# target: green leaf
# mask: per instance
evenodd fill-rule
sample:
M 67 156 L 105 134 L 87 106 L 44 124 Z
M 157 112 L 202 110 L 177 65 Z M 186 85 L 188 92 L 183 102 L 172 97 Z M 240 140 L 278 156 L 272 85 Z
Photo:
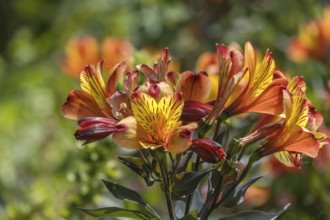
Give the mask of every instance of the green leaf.
M 119 156 L 117 157 L 119 161 L 128 167 L 134 172 L 136 173 L 143 178 L 148 186 L 152 186 L 155 181 L 151 178 L 152 171 L 153 172 L 151 167 L 141 158 L 129 156 Z
M 159 217 L 158 213 L 149 205 L 144 201 L 138 193 L 121 185 L 105 180 L 102 180 L 104 184 L 105 184 L 107 188 L 114 197 L 121 200 L 125 200 L 129 201 L 134 202 L 141 205 L 145 207 L 152 212 L 153 215 Z
M 290 205 L 291 204 L 288 204 L 281 209 L 275 212 L 271 212 L 269 213 L 261 211 L 253 210 L 240 212 L 235 214 L 220 218 L 219 220 L 274 220 L 284 212 Z
M 179 174 L 176 176 L 176 180 L 172 188 L 172 192 L 175 194 L 179 196 L 187 195 L 193 193 L 194 191 L 197 187 L 202 178 L 209 173 L 212 169 L 209 170 L 202 173 L 198 172 L 186 172 Z
M 197 220 L 198 216 L 198 211 L 196 210 L 192 210 L 194 211 L 191 211 L 186 215 L 183 217 L 179 219 L 181 220 Z
M 236 206 L 244 201 L 244 196 L 248 188 L 254 183 L 262 177 L 263 176 L 259 176 L 257 177 L 253 177 L 248 180 L 243 184 L 241 186 L 237 186 L 226 198 L 223 202 L 222 205 L 224 207 L 228 208 L 232 208 Z M 224 191 L 224 194 L 226 194 L 226 190 L 230 190 L 232 186 L 232 184 L 231 184 L 227 186 Z
M 94 217 L 112 216 L 115 217 L 124 217 L 136 219 L 139 219 L 148 220 L 153 218 L 139 211 L 134 210 L 130 210 L 122 208 L 116 207 L 105 207 L 107 208 L 90 209 L 86 209 L 80 208 L 80 210 L 81 210 L 87 214 Z

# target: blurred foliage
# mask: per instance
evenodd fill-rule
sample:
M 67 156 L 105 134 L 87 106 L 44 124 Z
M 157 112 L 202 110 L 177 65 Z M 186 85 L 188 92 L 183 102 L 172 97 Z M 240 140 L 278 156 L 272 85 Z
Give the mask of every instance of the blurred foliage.
M 323 110 L 326 119 L 325 123 L 330 127 L 329 100 L 326 108 L 324 100 L 320 99 L 320 93 L 325 91 L 326 81 L 330 79 L 329 66 L 312 59 L 300 64 L 288 60 L 285 53 L 290 37 L 296 35 L 300 24 L 313 19 L 321 13 L 327 1 L 309 0 L 301 1 L 297 0 L 287 1 L 255 0 L 244 1 L 232 0 L 205 0 L 201 1 L 187 0 L 178 1 L 168 0 L 153 1 L 149 0 L 80 0 L 21 0 L 15 1 L 5 0 L 0 2 L 0 138 L 0 218 L 17 220 L 62 219 L 91 219 L 79 211 L 77 207 L 97 206 L 102 203 L 116 202 L 109 197 L 101 183 L 101 178 L 113 179 L 141 192 L 145 191 L 145 184 L 137 180 L 133 173 L 116 161 L 116 155 L 123 153 L 108 140 L 96 145 L 82 146 L 74 140 L 73 133 L 76 127 L 74 122 L 62 118 L 59 112 L 59 108 L 70 90 L 79 86 L 78 80 L 65 73 L 61 68 L 65 44 L 73 37 L 91 35 L 101 39 L 110 36 L 126 38 L 137 48 L 159 49 L 166 46 L 170 48 L 172 56 L 180 60 L 182 70 L 193 69 L 197 58 L 203 51 L 214 51 L 215 42 L 228 44 L 235 41 L 241 45 L 248 40 L 263 50 L 270 47 L 278 67 L 288 73 L 303 75 L 308 85 L 308 96 L 319 110 Z M 309 160 L 300 171 L 287 173 L 267 180 L 267 172 L 264 183 L 271 192 L 267 203 L 257 208 L 267 210 L 282 207 L 285 198 L 293 203 L 281 219 L 329 219 L 330 193 L 330 169 L 326 168 L 321 171 Z M 140 194 L 158 209 L 163 209 L 164 202 L 159 191 L 155 190 Z M 328 155 L 330 151 L 321 151 Z

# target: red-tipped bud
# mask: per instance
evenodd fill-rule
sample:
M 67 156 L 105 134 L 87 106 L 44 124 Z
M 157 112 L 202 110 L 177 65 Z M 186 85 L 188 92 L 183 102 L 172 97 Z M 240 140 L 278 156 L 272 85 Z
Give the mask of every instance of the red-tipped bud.
M 220 144 L 216 142 L 205 138 L 203 138 L 194 140 L 191 148 L 190 149 L 194 152 L 198 154 L 201 158 L 203 160 L 210 163 L 217 163 L 224 159 L 225 159 L 226 155 L 224 150 Z
M 210 83 L 210 81 L 206 72 L 202 72 L 196 73 L 189 71 L 185 71 L 187 72 L 182 73 L 179 78 L 177 84 L 177 91 L 183 93 L 184 100 L 190 100 L 204 102 L 206 99 L 210 93 L 211 88 Z
M 89 118 L 84 118 L 78 121 L 78 124 L 81 128 L 77 130 L 75 134 L 76 139 L 81 140 L 85 140 L 84 144 L 86 144 L 103 139 L 110 135 L 116 130 L 116 126 L 115 125 L 116 121 L 112 119 L 97 117 L 87 117 Z
M 184 106 L 182 111 L 181 120 L 185 122 L 197 122 L 199 121 L 206 116 L 207 116 L 212 109 L 212 106 L 207 104 L 195 101 L 185 101 Z

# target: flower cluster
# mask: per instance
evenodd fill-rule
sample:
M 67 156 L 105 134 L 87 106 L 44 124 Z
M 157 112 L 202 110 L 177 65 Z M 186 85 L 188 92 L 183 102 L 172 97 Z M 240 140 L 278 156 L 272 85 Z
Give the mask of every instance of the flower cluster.
M 199 63 L 200 72 L 186 71 L 180 74 L 169 71 L 170 59 L 169 50 L 165 48 L 155 64 L 151 66 L 144 64 L 137 65 L 137 69 L 128 70 L 124 61 L 116 65 L 107 73 L 102 72 L 102 61 L 95 65 L 87 65 L 80 75 L 81 89 L 71 91 L 61 110 L 64 117 L 77 120 L 80 128 L 74 133 L 77 139 L 90 143 L 111 136 L 113 141 L 119 146 L 140 151 L 148 169 L 138 171 L 139 174 L 143 173 L 148 185 L 153 180 L 145 176 L 153 172 L 164 182 L 162 186 L 166 195 L 171 219 L 175 219 L 172 204 L 172 192 L 186 201 L 186 215 L 189 210 L 193 191 L 183 190 L 181 184 L 191 184 L 187 181 L 199 180 L 206 175 L 217 176 L 217 184 L 209 183 L 209 187 L 214 187 L 207 196 L 205 203 L 198 212 L 198 216 L 204 219 L 218 206 L 227 204 L 230 194 L 245 176 L 254 162 L 265 156 L 273 155 L 285 165 L 299 167 L 303 155 L 315 158 L 320 148 L 329 143 L 328 136 L 318 131 L 323 119 L 306 96 L 306 86 L 302 77 L 297 76 L 288 80 L 276 67 L 271 53 L 268 49 L 260 61 L 252 45 L 247 41 L 243 52 L 223 45 L 216 45 L 216 53 L 209 53 L 207 59 Z M 259 119 L 245 137 L 233 137 L 229 134 L 231 119 L 240 114 L 242 119 L 248 112 L 259 114 Z M 196 159 L 195 167 L 191 169 L 191 176 L 186 181 L 182 176 L 188 172 L 187 164 L 194 154 Z M 160 164 L 161 174 L 150 165 L 148 156 Z M 196 175 L 201 171 L 200 162 L 210 165 L 212 169 Z M 131 160 L 124 163 L 135 170 L 140 169 Z M 172 163 L 172 169 L 168 170 L 166 157 L 169 153 Z M 248 164 L 242 164 L 241 159 L 246 156 L 250 158 Z

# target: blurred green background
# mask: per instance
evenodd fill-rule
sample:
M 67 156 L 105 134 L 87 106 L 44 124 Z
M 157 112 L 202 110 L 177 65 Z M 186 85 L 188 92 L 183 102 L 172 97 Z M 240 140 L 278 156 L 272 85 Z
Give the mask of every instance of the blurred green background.
M 101 184 L 101 178 L 111 179 L 142 192 L 147 188 L 125 167 L 116 161 L 116 155 L 121 152 L 108 140 L 82 147 L 74 138 L 73 134 L 76 128 L 76 122 L 62 118 L 59 110 L 69 91 L 79 87 L 79 80 L 62 69 L 65 56 L 65 44 L 74 37 L 93 36 L 100 42 L 108 36 L 112 36 L 128 39 L 139 52 L 148 47 L 157 50 L 168 46 L 172 56 L 180 61 L 181 70 L 194 69 L 197 58 L 201 53 L 214 50 L 215 42 L 228 44 L 235 41 L 243 46 L 245 41 L 251 41 L 255 47 L 263 51 L 270 47 L 278 68 L 292 75 L 303 75 L 308 85 L 308 96 L 325 117 L 325 124 L 330 125 L 330 92 L 327 96 L 327 82 L 330 78 L 330 61 L 310 58 L 300 63 L 295 63 L 288 58 L 286 51 L 292 37 L 298 34 L 299 27 L 304 23 L 315 19 L 322 14 L 327 1 L 309 0 L 302 1 L 298 0 L 285 1 L 257 0 L 244 1 L 234 0 L 205 0 L 201 1 L 189 0 L 162 0 L 158 1 L 146 0 L 79 0 L 19 0 L 15 1 L 3 0 L 0 4 L 0 195 L 0 219 L 27 220 L 56 219 L 93 219 L 79 212 L 78 207 L 91 207 L 108 205 L 114 202 Z M 330 219 L 330 171 L 329 150 L 323 150 L 321 159 L 316 162 L 306 160 L 301 170 L 294 172 L 280 172 L 280 175 L 273 175 L 269 172 L 259 171 L 266 176 L 261 185 L 266 191 L 266 198 L 263 204 L 243 204 L 240 208 L 256 208 L 267 211 L 274 210 L 291 201 L 291 207 L 280 219 Z M 143 194 L 146 199 L 159 210 L 165 205 L 158 189 Z M 145 62 L 152 65 L 152 59 L 148 58 Z M 228 214 L 229 210 L 221 210 Z

